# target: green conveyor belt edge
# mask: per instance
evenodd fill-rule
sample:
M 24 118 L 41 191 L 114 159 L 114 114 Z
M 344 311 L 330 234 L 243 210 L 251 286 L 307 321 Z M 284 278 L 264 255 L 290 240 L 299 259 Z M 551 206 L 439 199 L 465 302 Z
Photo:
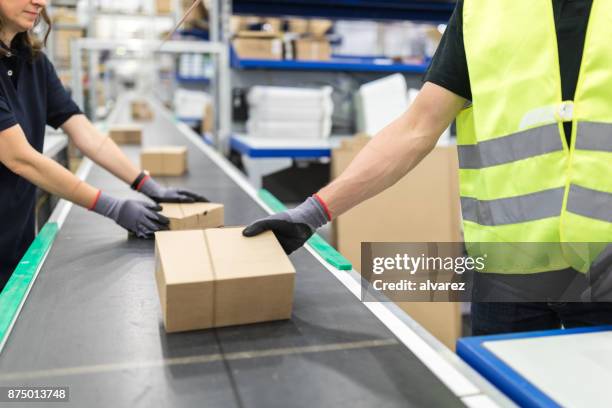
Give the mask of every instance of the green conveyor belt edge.
M 23 300 L 27 293 L 31 283 L 40 265 L 51 246 L 59 229 L 57 223 L 52 222 L 48 222 L 41 230 L 30 246 L 0 294 L 0 344 L 2 344 L 21 305 Z

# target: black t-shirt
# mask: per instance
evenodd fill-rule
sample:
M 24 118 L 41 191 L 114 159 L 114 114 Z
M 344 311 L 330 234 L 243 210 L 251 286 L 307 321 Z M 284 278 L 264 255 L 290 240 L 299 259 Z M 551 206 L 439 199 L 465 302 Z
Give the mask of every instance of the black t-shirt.
M 552 0 L 557 37 L 562 91 L 563 100 L 573 100 L 577 84 L 590 12 L 593 0 Z M 448 25 L 426 75 L 425 80 L 436 84 L 470 101 L 472 97 L 463 38 L 463 25 L 462 16 L 464 0 L 458 0 L 456 7 L 449 21 Z M 565 128 L 568 141 L 571 133 L 571 124 Z
M 0 132 L 17 124 L 21 126 L 28 141 L 36 151 L 42 152 L 46 124 L 58 129 L 68 118 L 81 112 L 62 85 L 53 66 L 43 53 L 33 59 L 27 46 L 17 38 L 11 45 L 10 56 L 0 57 Z M 18 176 L 0 163 L 0 220 L 2 220 L 2 231 L 0 235 L 0 290 L 34 238 L 34 220 L 35 186 L 26 180 Z

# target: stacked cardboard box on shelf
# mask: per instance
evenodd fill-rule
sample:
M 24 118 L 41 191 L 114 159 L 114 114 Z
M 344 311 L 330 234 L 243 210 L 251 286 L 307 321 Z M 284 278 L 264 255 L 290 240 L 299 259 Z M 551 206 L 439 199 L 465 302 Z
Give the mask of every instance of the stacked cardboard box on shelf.
M 294 60 L 320 61 L 326 61 L 331 59 L 332 52 L 330 43 L 326 38 L 320 37 L 307 37 L 303 38 L 299 38 L 294 41 Z
M 277 60 L 288 59 L 318 61 L 324 61 L 331 59 L 331 45 L 325 36 L 333 24 L 330 20 L 289 18 L 286 22 L 287 32 L 283 32 L 284 23 L 281 19 L 244 17 L 233 17 L 231 26 L 234 37 L 233 44 L 238 57 L 245 59 L 258 59 Z M 250 31 L 251 27 L 261 27 L 263 31 Z
M 281 36 L 277 33 L 260 31 L 244 31 L 239 33 L 233 40 L 233 44 L 235 51 L 240 58 L 249 59 L 283 60 L 283 44 Z
M 155 273 L 165 329 L 168 333 L 286 319 L 291 317 L 295 276 L 295 268 L 272 233 L 268 232 L 254 238 L 244 238 L 241 227 L 183 231 L 164 231 L 155 233 L 155 246 L 156 262 Z

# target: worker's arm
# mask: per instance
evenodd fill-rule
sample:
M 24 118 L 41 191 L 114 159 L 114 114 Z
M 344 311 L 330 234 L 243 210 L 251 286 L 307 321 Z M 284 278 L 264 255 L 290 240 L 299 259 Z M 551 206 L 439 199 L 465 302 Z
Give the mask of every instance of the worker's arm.
M 77 148 L 85 155 L 117 177 L 130 185 L 137 179 L 141 172 L 121 150 L 111 138 L 101 132 L 82 114 L 71 116 L 61 127 L 71 139 Z M 162 186 L 149 176 L 142 178 L 136 189 L 157 202 L 183 202 L 208 201 L 200 195 L 189 191 Z
M 166 218 L 155 212 L 158 207 L 132 200 L 119 200 L 102 193 L 77 177 L 54 161 L 34 149 L 28 142 L 22 129 L 19 125 L 15 125 L 5 130 L 0 132 L 0 162 L 14 173 L 52 194 L 68 200 L 112 219 L 120 225 L 142 237 L 147 237 L 159 229 L 164 229 L 168 222 Z
M 413 103 L 407 111 L 377 134 L 372 139 L 355 158 L 344 172 L 335 180 L 297 208 L 257 221 L 245 229 L 244 233 L 248 236 L 256 235 L 266 230 L 273 230 L 288 253 L 300 247 L 320 226 L 362 202 L 374 196 L 395 184 L 420 162 L 435 146 L 440 136 L 451 123 L 466 103 L 465 99 L 437 85 L 427 82 Z

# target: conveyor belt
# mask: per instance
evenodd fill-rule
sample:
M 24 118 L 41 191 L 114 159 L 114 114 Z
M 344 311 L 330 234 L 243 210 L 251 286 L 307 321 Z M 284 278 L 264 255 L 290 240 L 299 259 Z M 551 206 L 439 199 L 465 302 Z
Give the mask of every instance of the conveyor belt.
M 42 268 L 0 357 L 0 385 L 70 386 L 70 407 L 185 407 L 192 406 L 221 407 L 448 407 L 463 406 L 461 400 L 430 371 L 416 356 L 307 250 L 301 248 L 291 258 L 297 270 L 293 318 L 286 321 L 167 335 L 162 327 L 159 301 L 155 286 L 153 242 L 127 238 L 126 232 L 111 222 L 80 208 L 72 207 Z M 226 225 L 244 225 L 266 214 L 261 207 L 212 160 L 178 131 L 156 105 L 156 120 L 145 126 L 144 145 L 187 144 L 189 151 L 189 174 L 183 177 L 162 179 L 167 184 L 187 187 L 203 194 L 213 201 L 225 203 Z M 139 197 L 101 168 L 94 167 L 86 179 L 116 197 Z M 128 146 L 125 151 L 137 161 L 138 148 Z

